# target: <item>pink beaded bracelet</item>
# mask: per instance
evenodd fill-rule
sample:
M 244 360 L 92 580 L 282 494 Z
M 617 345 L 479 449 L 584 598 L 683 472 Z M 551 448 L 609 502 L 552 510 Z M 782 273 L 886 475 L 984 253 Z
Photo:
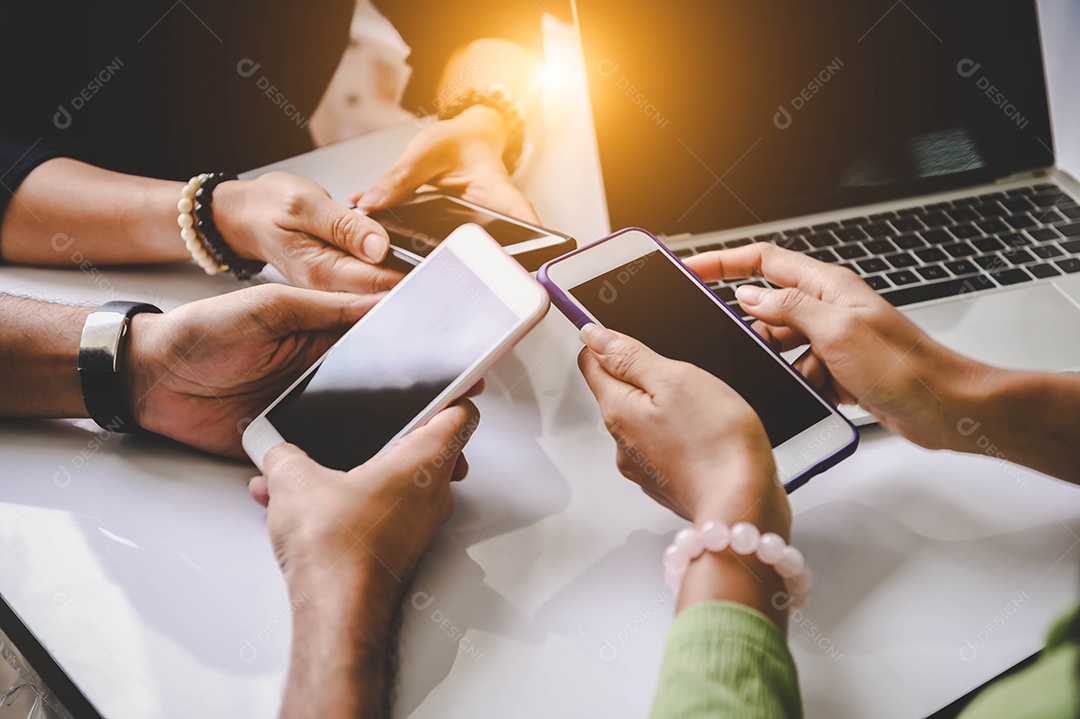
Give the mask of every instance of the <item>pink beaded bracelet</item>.
M 811 574 L 800 551 L 788 545 L 783 538 L 774 533 L 761 534 L 758 528 L 751 523 L 741 522 L 731 527 L 722 522 L 708 521 L 699 529 L 689 528 L 679 531 L 674 540 L 664 553 L 665 582 L 673 592 L 677 591 L 690 564 L 706 552 L 719 552 L 729 548 L 737 555 L 755 555 L 764 564 L 771 566 L 784 581 L 795 607 L 801 606 L 806 600 L 812 580 Z

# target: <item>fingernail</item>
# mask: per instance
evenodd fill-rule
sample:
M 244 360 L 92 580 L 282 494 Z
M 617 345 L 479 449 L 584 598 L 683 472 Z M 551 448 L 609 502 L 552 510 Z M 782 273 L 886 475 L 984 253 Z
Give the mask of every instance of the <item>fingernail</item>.
M 356 204 L 359 208 L 368 209 L 381 206 L 384 202 L 383 198 L 379 193 L 369 190 L 361 195 Z
M 744 285 L 736 288 L 736 298 L 741 306 L 752 306 L 760 304 L 764 300 L 766 293 L 766 289 L 753 285 Z
M 365 256 L 370 260 L 377 263 L 382 261 L 385 257 L 389 248 L 389 241 L 382 235 L 375 233 L 370 233 L 364 237 L 362 244 L 362 249 Z
M 590 350 L 599 355 L 604 355 L 618 339 L 617 335 L 613 332 L 594 323 L 589 323 L 582 327 L 579 336 L 582 342 L 588 346 Z

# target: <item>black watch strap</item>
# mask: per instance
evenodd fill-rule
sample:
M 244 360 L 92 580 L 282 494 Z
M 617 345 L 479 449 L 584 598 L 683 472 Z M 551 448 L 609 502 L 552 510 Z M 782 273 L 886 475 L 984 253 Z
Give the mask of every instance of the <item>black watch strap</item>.
M 111 301 L 102 305 L 87 318 L 82 335 L 78 360 L 78 366 L 84 403 L 90 417 L 102 428 L 112 432 L 127 433 L 135 431 L 137 427 L 124 386 L 122 371 L 122 358 L 131 317 L 141 313 L 161 313 L 160 309 L 151 304 L 125 301 Z

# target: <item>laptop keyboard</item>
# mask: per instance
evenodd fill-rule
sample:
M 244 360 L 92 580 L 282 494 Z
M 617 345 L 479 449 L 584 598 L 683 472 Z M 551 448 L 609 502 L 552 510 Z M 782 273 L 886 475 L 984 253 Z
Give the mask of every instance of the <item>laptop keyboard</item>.
M 768 241 L 818 259 L 850 268 L 896 307 L 1080 272 L 1080 204 L 1057 185 L 1047 183 L 842 220 L 676 250 L 681 258 L 704 252 Z M 744 284 L 767 285 L 762 279 L 709 284 L 715 293 L 743 316 L 735 300 L 735 287 Z

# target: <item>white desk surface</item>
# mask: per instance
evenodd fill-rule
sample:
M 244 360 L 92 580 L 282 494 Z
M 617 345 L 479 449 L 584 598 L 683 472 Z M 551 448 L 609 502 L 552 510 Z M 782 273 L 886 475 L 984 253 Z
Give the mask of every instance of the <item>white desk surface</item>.
M 661 551 L 682 523 L 617 475 L 612 441 L 574 364 L 577 343 L 570 323 L 555 312 L 491 373 L 480 405 L 484 420 L 468 451 L 472 472 L 457 490 L 456 514 L 437 538 L 405 606 L 398 715 L 420 717 L 644 717 L 648 714 L 673 602 L 661 581 Z M 0 592 L 107 719 L 275 716 L 286 667 L 290 607 L 265 534 L 264 513 L 245 493 L 252 467 L 200 454 L 161 439 L 100 437 L 89 422 L 0 422 Z M 1076 598 L 1080 563 L 1080 489 L 986 458 L 927 452 L 872 427 L 855 456 L 794 493 L 795 538 L 817 575 L 811 601 L 789 628 L 809 717 L 926 716 L 1040 648 L 1048 621 Z M 595 167 L 581 169 L 594 154 L 582 138 L 580 117 L 553 107 L 548 117 L 549 150 L 525 181 L 547 223 L 590 240 L 604 226 Z M 115 295 L 169 306 L 234 288 L 229 279 L 207 279 L 190 266 L 150 270 L 105 270 L 98 278 L 76 271 L 0 268 L 0 291 L 91 302 Z M 357 140 L 291 166 L 325 183 L 337 196 L 374 179 L 416 128 L 405 127 Z M 1069 14 L 1069 9 L 1044 7 L 1044 20 Z

